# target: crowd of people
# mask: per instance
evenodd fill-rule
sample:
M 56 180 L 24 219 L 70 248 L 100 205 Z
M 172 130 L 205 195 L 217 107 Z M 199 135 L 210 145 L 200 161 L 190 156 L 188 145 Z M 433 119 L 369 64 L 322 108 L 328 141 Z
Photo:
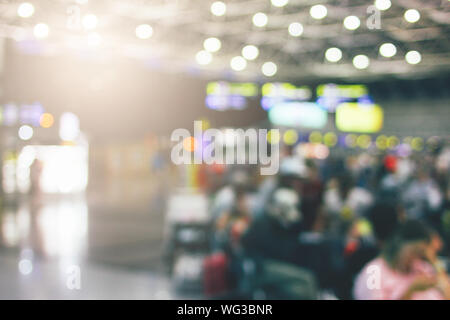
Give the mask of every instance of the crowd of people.
M 286 147 L 281 157 L 279 173 L 275 176 L 259 177 L 257 169 L 251 166 L 229 166 L 221 171 L 221 178 L 203 182 L 204 190 L 210 194 L 213 225 L 211 244 L 213 254 L 221 254 L 227 258 L 227 294 L 246 297 L 288 299 L 450 299 L 450 279 L 447 275 L 450 233 L 450 149 L 442 144 L 433 149 L 404 156 L 386 152 L 350 152 L 346 150 L 337 151 L 324 160 L 306 159 L 296 153 L 294 148 Z M 214 174 L 208 173 L 204 177 L 213 178 Z

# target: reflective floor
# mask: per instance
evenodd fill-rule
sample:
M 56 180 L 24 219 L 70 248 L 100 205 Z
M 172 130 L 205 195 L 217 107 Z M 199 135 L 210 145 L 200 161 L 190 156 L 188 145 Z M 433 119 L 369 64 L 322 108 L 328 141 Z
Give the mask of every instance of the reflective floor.
M 2 205 L 3 209 L 0 218 L 0 299 L 99 299 L 166 299 L 175 297 L 170 281 L 163 271 L 162 258 L 163 202 L 151 182 L 134 180 L 120 183 L 99 183 L 89 187 L 86 193 L 76 195 L 54 196 L 38 194 L 23 196 L 4 196 Z

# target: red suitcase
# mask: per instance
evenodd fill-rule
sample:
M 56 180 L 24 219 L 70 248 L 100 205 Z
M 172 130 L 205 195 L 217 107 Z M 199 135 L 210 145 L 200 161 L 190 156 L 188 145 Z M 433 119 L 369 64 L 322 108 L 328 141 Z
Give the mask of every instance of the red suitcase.
M 211 297 L 220 295 L 226 293 L 228 288 L 227 274 L 228 268 L 228 257 L 223 253 L 215 253 L 207 258 L 205 258 L 204 264 L 204 291 L 206 296 Z

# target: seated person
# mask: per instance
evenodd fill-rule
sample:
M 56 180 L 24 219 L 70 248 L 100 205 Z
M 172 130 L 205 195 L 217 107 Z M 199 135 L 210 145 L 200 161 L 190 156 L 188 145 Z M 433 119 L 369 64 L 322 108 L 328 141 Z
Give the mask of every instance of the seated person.
M 380 256 L 368 263 L 357 277 L 354 286 L 354 297 L 359 300 L 435 300 L 450 299 L 450 284 L 448 276 L 442 268 L 438 266 L 436 256 L 440 246 L 436 244 L 437 234 L 420 222 L 416 221 L 408 221 L 398 228 L 391 239 L 385 245 Z

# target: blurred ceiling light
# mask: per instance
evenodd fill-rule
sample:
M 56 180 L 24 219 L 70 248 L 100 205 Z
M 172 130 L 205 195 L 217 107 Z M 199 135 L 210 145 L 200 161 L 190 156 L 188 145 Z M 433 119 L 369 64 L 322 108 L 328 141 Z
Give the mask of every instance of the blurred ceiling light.
M 146 24 L 142 24 L 138 26 L 137 26 L 135 31 L 136 35 L 139 39 L 144 39 L 142 40 L 149 39 L 153 34 L 153 29 L 150 25 Z
M 206 65 L 212 62 L 212 56 L 210 52 L 202 50 L 203 51 L 199 51 L 196 55 L 196 60 L 198 64 L 202 65 Z
M 254 60 L 258 57 L 259 53 L 259 49 L 256 46 L 252 45 L 246 45 L 242 50 L 242 55 L 245 59 L 250 60 Z
M 259 12 L 254 15 L 252 20 L 254 25 L 258 27 L 262 27 L 266 26 L 268 22 L 268 18 L 267 15 L 261 12 Z
M 389 0 L 376 0 L 375 3 L 375 7 L 379 10 L 383 11 L 389 9 L 391 6 L 391 1 Z
M 321 19 L 325 18 L 327 14 L 327 8 L 323 5 L 322 5 L 318 4 L 320 5 L 315 5 L 310 8 L 310 14 L 312 18 L 320 20 Z
M 415 22 L 419 21 L 420 17 L 420 12 L 414 9 L 408 9 L 404 14 L 404 18 L 407 22 L 411 23 L 415 23 Z
M 82 22 L 84 28 L 90 30 L 95 29 L 97 26 L 98 21 L 97 17 L 93 14 L 88 14 L 83 17 Z
M 417 64 L 421 62 L 422 58 L 421 59 L 421 54 L 417 51 L 409 51 L 405 56 L 407 63 L 412 64 Z
M 33 129 L 31 126 L 27 125 L 24 125 L 20 127 L 18 131 L 18 135 L 21 140 L 30 140 L 33 136 Z
M 91 46 L 96 47 L 100 45 L 102 40 L 101 36 L 97 33 L 90 33 L 88 36 L 88 45 Z
M 21 4 L 20 4 L 18 8 L 17 13 L 19 17 L 26 18 L 31 17 L 34 13 L 35 10 L 34 7 L 31 3 L 26 2 Z
M 385 43 L 380 46 L 379 51 L 380 55 L 381 55 L 388 58 L 392 57 L 396 54 L 397 50 L 395 46 L 391 43 Z
M 206 39 L 203 44 L 205 50 L 211 52 L 216 52 L 220 50 L 221 46 L 221 41 L 217 38 L 212 37 L 207 39 Z
M 345 18 L 343 22 L 345 28 L 349 30 L 356 30 L 360 25 L 360 20 L 358 17 L 354 16 L 349 16 Z
M 276 7 L 282 7 L 288 4 L 289 0 L 271 0 L 272 5 Z
M 211 12 L 212 14 L 216 16 L 223 16 L 226 12 L 226 8 L 227 10 L 226 4 L 220 1 L 215 1 L 217 2 L 212 3 L 211 8 L 210 6 Z
M 240 71 L 244 70 L 247 66 L 247 62 L 244 58 L 240 56 L 236 56 L 231 59 L 230 64 L 231 68 L 235 71 Z
M 54 118 L 52 114 L 48 113 L 43 113 L 40 118 L 40 123 L 41 127 L 45 128 L 49 128 L 52 126 L 54 122 Z
M 298 37 L 302 35 L 304 30 L 302 23 L 294 22 L 290 24 L 288 28 L 289 33 L 291 36 Z
M 333 47 L 328 49 L 327 49 L 325 53 L 325 58 L 330 62 L 338 62 L 342 57 L 342 52 L 339 48 Z
M 355 68 L 360 69 L 365 69 L 369 66 L 370 62 L 369 58 L 365 55 L 358 55 L 353 58 L 353 64 Z
M 270 62 L 265 62 L 262 66 L 262 72 L 265 76 L 270 77 L 274 76 L 277 72 L 277 66 L 275 63 L 268 61 Z
M 47 24 L 43 23 L 40 23 L 34 26 L 33 32 L 36 38 L 40 38 L 40 39 L 48 37 L 49 33 L 49 28 Z

